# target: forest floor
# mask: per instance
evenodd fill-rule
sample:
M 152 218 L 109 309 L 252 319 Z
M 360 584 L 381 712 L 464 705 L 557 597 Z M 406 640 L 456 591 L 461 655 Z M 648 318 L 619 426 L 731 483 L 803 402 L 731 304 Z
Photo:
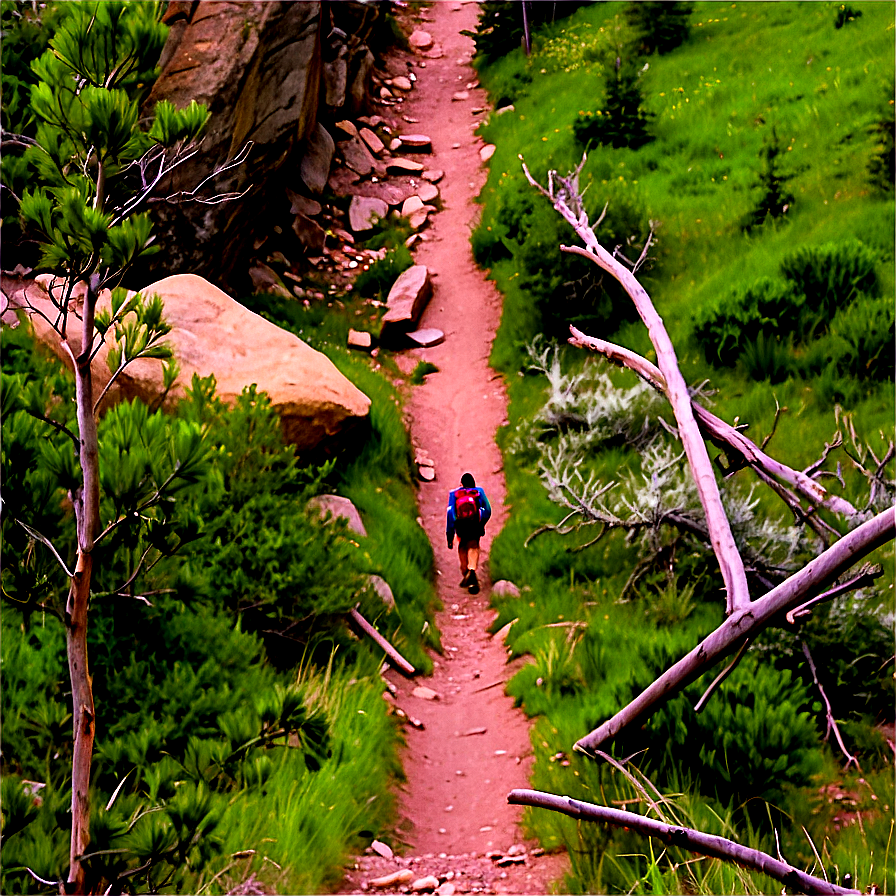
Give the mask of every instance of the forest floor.
M 439 894 L 464 893 L 546 894 L 556 889 L 568 865 L 566 855 L 547 855 L 526 839 L 520 825 L 522 810 L 506 802 L 510 789 L 528 786 L 532 757 L 529 722 L 503 690 L 514 670 L 501 639 L 487 632 L 496 615 L 490 608 L 489 546 L 506 517 L 506 489 L 496 432 L 506 422 L 507 398 L 502 378 L 489 367 L 490 350 L 501 315 L 501 296 L 473 260 L 469 239 L 479 211 L 475 201 L 486 177 L 476 125 L 487 113 L 487 99 L 471 65 L 474 43 L 460 31 L 475 29 L 478 11 L 475 2 L 437 2 L 418 13 L 414 26 L 433 37 L 431 49 L 398 55 L 389 64 L 392 75 L 415 73 L 414 88 L 396 109 L 406 133 L 423 133 L 431 138 L 433 151 L 425 163 L 446 173 L 440 183 L 442 207 L 414 249 L 416 263 L 426 265 L 434 279 L 434 294 L 419 326 L 442 330 L 447 338 L 439 346 L 405 352 L 396 358 L 406 374 L 421 360 L 439 367 L 409 393 L 407 412 L 412 442 L 435 462 L 435 481 L 420 483 L 420 514 L 435 551 L 438 595 L 443 608 L 436 617 L 444 651 L 435 655 L 433 676 L 412 681 L 388 672 L 397 705 L 415 722 L 407 726 L 403 762 L 406 779 L 400 794 L 397 839 L 404 844 L 391 859 L 369 851 L 350 865 L 339 893 L 431 891 L 437 883 Z M 445 534 L 447 493 L 467 470 L 485 490 L 493 509 L 480 560 L 481 593 L 474 596 L 458 586 L 461 576 L 456 551 L 448 551 Z M 402 871 L 391 887 L 377 879 Z M 436 694 L 421 697 L 420 684 Z

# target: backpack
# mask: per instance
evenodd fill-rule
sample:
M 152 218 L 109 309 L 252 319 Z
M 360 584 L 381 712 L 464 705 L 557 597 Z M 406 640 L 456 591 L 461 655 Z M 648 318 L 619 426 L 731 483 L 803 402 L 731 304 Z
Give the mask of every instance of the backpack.
M 480 522 L 479 495 L 478 489 L 473 488 L 460 488 L 455 493 L 455 520 L 459 527 L 468 528 Z

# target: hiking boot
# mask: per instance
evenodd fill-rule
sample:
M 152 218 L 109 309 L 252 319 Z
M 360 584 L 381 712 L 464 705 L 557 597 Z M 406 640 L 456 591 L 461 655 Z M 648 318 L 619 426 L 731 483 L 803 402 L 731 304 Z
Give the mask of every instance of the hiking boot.
M 469 570 L 468 585 L 468 590 L 470 594 L 479 594 L 480 588 L 475 570 Z
M 467 569 L 460 583 L 460 587 L 464 588 L 469 586 L 471 582 L 471 576 L 475 577 L 475 571 L 471 569 Z

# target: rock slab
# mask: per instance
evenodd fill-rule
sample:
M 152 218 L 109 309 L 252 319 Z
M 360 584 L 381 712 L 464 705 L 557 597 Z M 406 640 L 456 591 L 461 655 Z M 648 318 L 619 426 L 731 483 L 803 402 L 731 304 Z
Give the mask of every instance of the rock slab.
M 381 340 L 398 333 L 405 333 L 415 327 L 427 303 L 432 295 L 432 281 L 427 267 L 423 265 L 414 265 L 402 273 L 394 283 L 387 298 L 387 310 L 382 320 Z

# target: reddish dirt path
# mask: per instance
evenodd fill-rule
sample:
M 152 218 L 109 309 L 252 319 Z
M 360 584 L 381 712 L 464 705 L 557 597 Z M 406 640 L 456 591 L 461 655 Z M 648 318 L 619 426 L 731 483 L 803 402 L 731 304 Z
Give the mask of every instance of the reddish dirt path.
M 417 27 L 428 32 L 436 43 L 429 53 L 394 60 L 393 74 L 403 73 L 406 62 L 417 77 L 415 88 L 395 111 L 405 117 L 404 132 L 430 135 L 434 154 L 425 163 L 446 173 L 440 184 L 442 208 L 415 249 L 416 262 L 429 267 L 436 289 L 420 326 L 442 329 L 447 337 L 439 347 L 409 351 L 398 360 L 408 372 L 421 359 L 440 368 L 411 390 L 407 408 L 412 441 L 435 461 L 436 481 L 420 484 L 419 501 L 424 524 L 435 550 L 439 596 L 444 608 L 437 618 L 444 650 L 434 658 L 435 671 L 430 679 L 411 681 L 390 673 L 399 708 L 424 724 L 422 730 L 408 725 L 403 759 L 407 782 L 401 796 L 398 836 L 408 845 L 401 858 L 361 857 L 344 882 L 342 892 L 362 892 L 371 879 L 397 869 L 410 868 L 415 879 L 431 874 L 450 883 L 439 892 L 545 894 L 566 869 L 565 856 L 526 855 L 525 863 L 501 868 L 486 853 L 527 845 L 519 826 L 521 809 L 507 805 L 506 796 L 513 787 L 527 787 L 532 755 L 528 721 L 505 694 L 503 684 L 510 676 L 504 645 L 486 632 L 495 615 L 489 608 L 488 552 L 492 539 L 504 523 L 506 489 L 496 432 L 506 419 L 506 395 L 502 379 L 487 365 L 491 346 L 500 319 L 502 298 L 473 261 L 469 238 L 478 211 L 474 199 L 486 179 L 479 153 L 483 143 L 473 130 L 488 102 L 469 63 L 475 46 L 460 30 L 476 28 L 476 3 L 438 2 L 422 12 Z M 445 537 L 446 492 L 469 470 L 488 495 L 493 508 L 480 563 L 481 593 L 474 597 L 458 586 L 460 575 L 456 551 L 448 552 Z M 411 693 L 421 683 L 439 694 L 436 700 L 424 700 Z M 408 883 L 381 892 L 407 891 Z M 466 100 L 453 98 L 459 90 L 468 92 Z

